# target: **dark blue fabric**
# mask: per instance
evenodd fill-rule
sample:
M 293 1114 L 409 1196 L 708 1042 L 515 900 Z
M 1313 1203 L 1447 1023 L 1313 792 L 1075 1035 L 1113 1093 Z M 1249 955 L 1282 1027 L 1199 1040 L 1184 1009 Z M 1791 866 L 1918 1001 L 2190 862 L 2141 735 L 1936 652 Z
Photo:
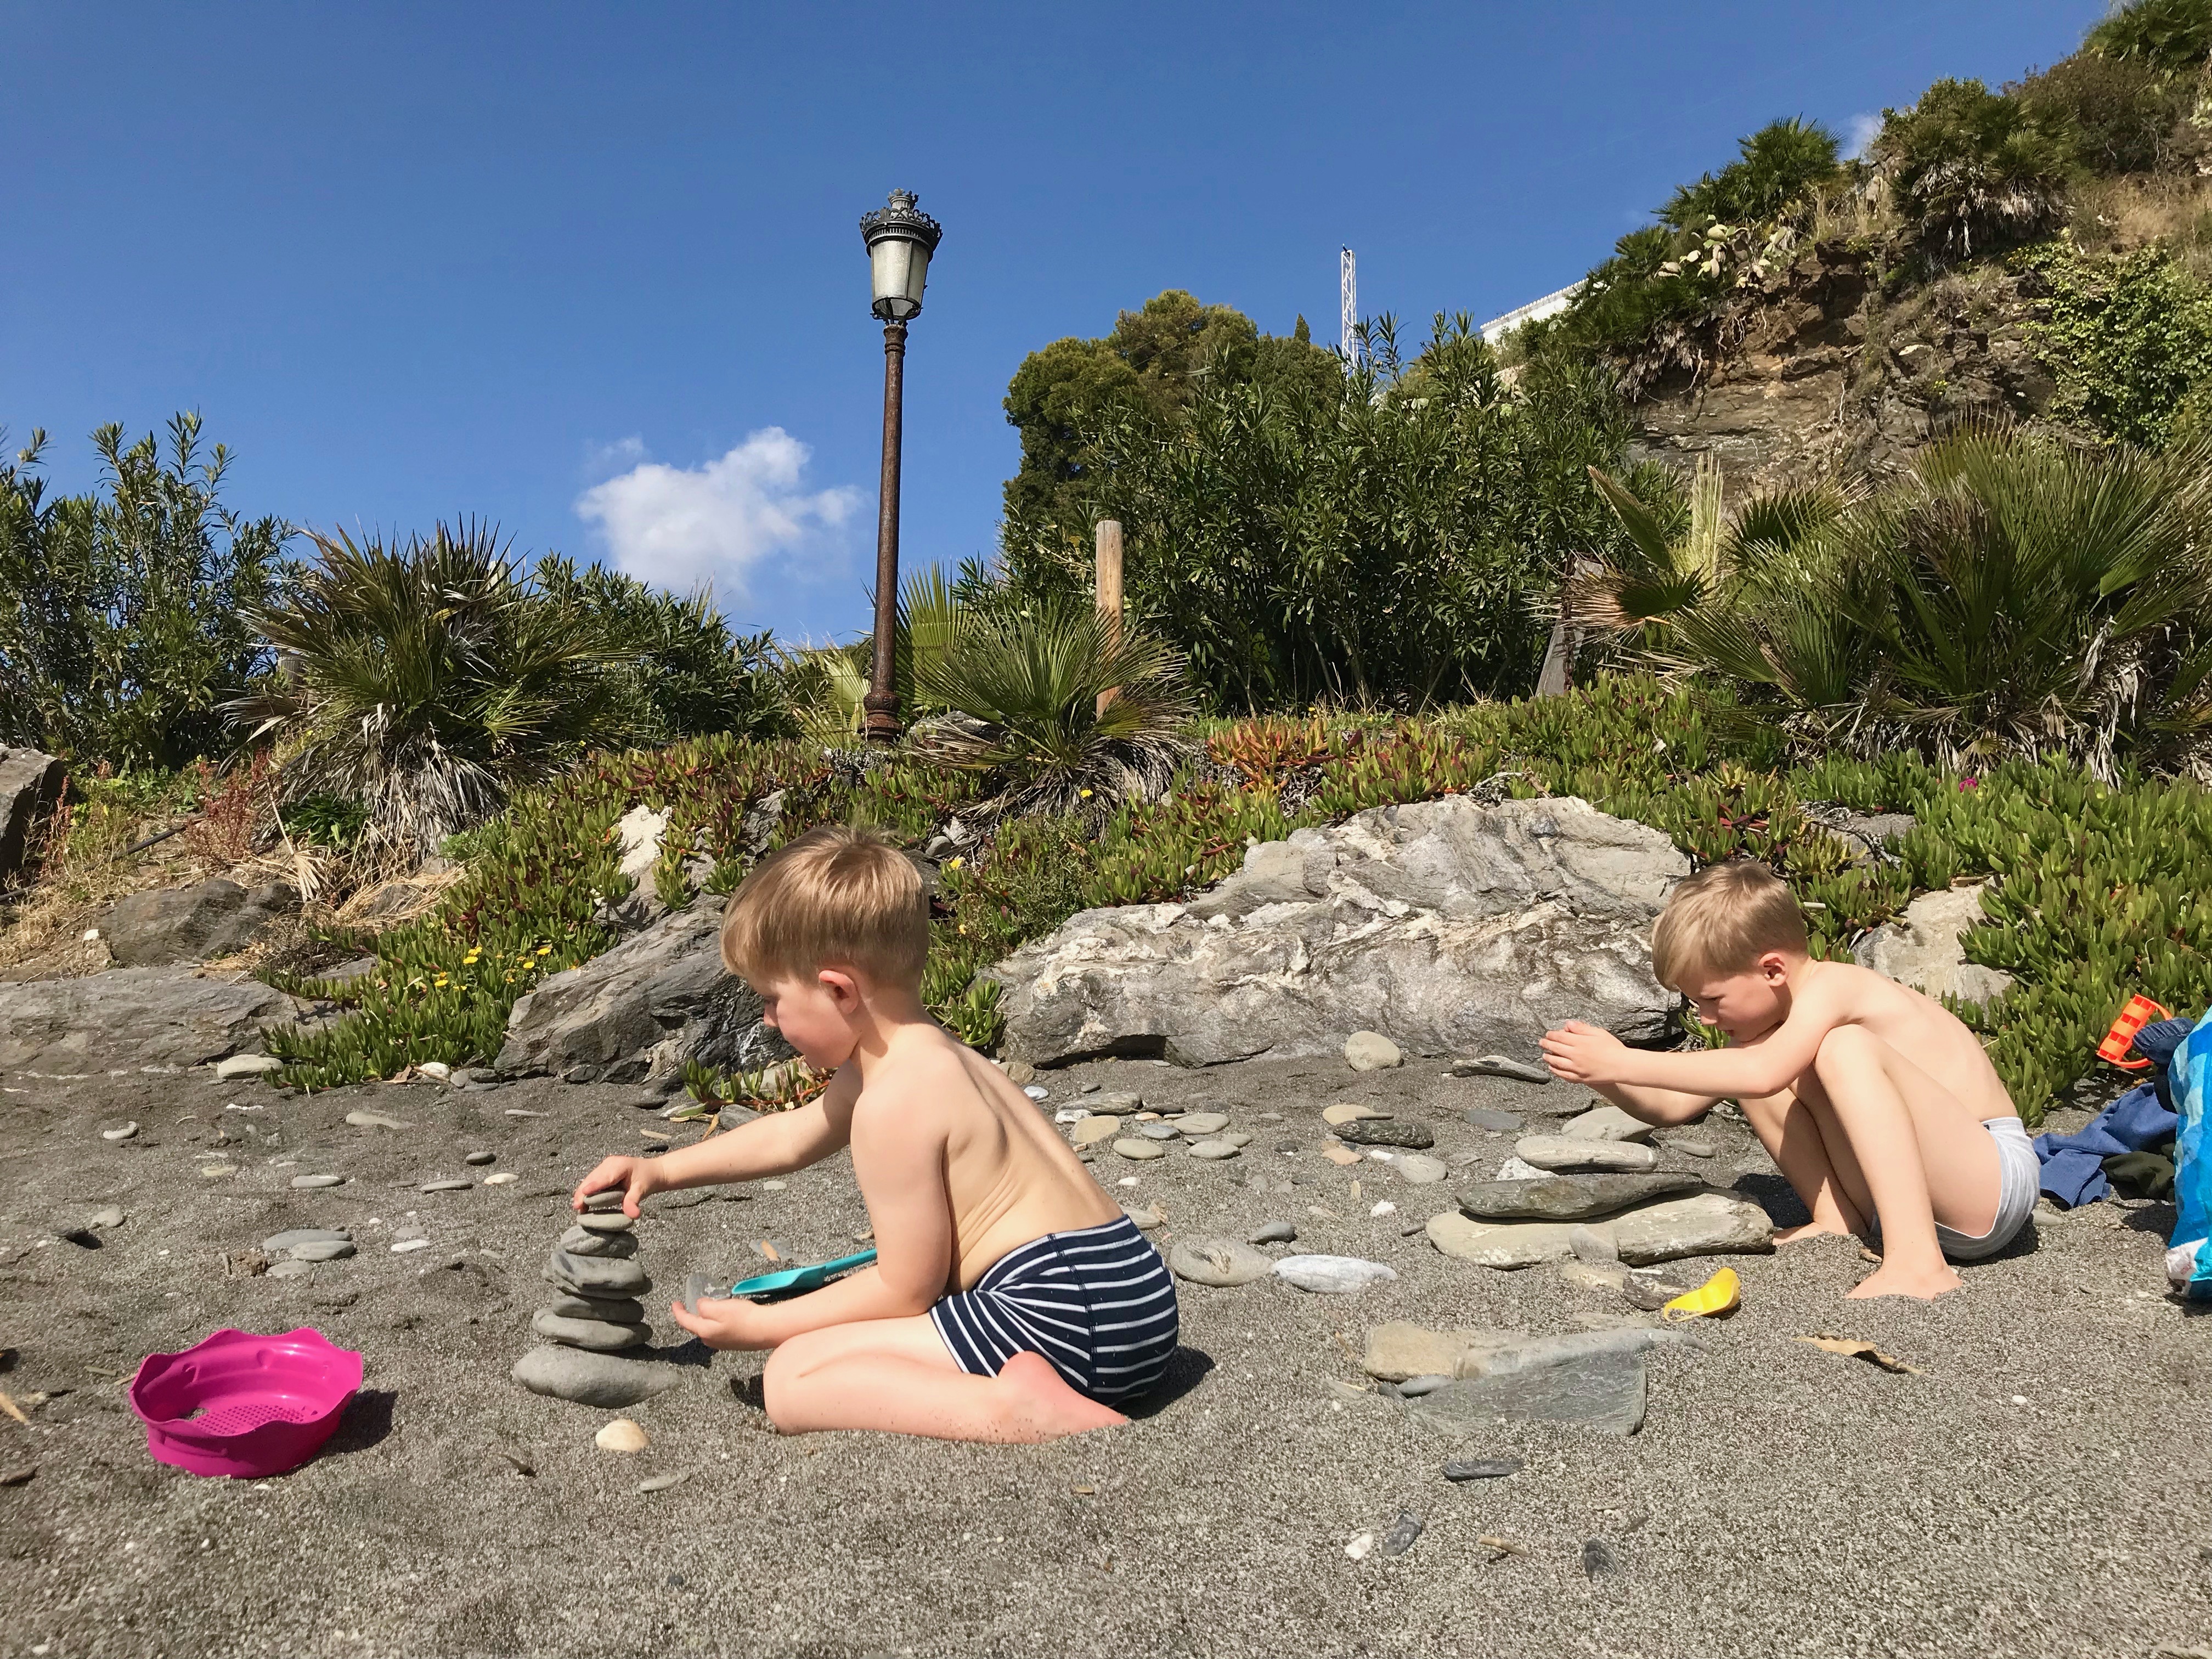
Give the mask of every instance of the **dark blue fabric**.
M 2151 1150 L 2174 1140 L 2179 1118 L 2161 1102 L 2156 1082 L 2147 1082 L 2125 1092 L 2076 1134 L 2064 1137 L 2047 1133 L 2036 1139 L 2036 1150 L 2042 1162 L 2039 1190 L 2069 1207 L 2106 1198 L 2111 1186 L 2102 1170 L 2102 1159 L 2118 1153 Z M 2169 1059 L 2179 1036 L 2166 1045 L 2160 1060 Z M 2168 1021 L 2160 1025 L 2180 1024 L 2184 1022 Z

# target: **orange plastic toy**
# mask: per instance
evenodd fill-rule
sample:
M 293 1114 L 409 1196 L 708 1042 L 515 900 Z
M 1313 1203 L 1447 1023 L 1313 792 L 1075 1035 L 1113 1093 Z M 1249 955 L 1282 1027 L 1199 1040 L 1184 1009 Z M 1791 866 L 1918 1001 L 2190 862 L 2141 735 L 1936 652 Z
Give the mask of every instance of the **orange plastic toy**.
M 2140 1070 L 2152 1064 L 2148 1058 L 2125 1058 L 2138 1031 L 2155 1016 L 2162 1018 L 2172 1018 L 2170 1011 L 2149 998 L 2138 994 L 2130 997 L 2096 1050 L 2100 1058 L 2124 1070 Z

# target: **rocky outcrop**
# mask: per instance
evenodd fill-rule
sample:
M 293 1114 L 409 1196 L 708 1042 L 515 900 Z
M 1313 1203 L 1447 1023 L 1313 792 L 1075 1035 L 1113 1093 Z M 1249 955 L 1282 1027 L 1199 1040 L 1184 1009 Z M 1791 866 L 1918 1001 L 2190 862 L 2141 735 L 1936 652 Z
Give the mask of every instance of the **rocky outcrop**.
M 1339 1053 L 1352 1033 L 1372 1030 L 1413 1054 L 1534 1053 L 1542 1031 L 1571 1017 L 1599 1022 L 1630 1042 L 1662 1038 L 1674 1000 L 1650 975 L 1648 932 L 1670 884 L 1688 872 L 1687 860 L 1659 830 L 1608 817 L 1575 798 L 1480 805 L 1464 796 L 1363 811 L 1344 823 L 1252 848 L 1242 870 L 1192 902 L 1087 910 L 991 970 L 1005 988 L 1006 1051 L 1011 1059 L 1047 1065 L 1100 1054 L 1158 1054 L 1182 1064 Z
M 2011 988 L 2013 977 L 1999 970 L 1965 961 L 1962 934 L 1987 921 L 1981 906 L 1981 884 L 1978 884 L 1928 892 L 1913 900 L 1896 920 L 1868 931 L 1852 948 L 1859 963 L 1935 997 L 1955 996 L 1970 1002 L 1986 1003 Z
M 119 969 L 81 978 L 0 985 L 0 1071 L 57 1078 L 136 1071 L 173 1072 L 221 1059 L 253 1043 L 265 1027 L 295 1022 L 310 1006 L 256 981 L 203 976 L 185 968 Z
M 148 967 L 204 960 L 232 954 L 249 945 L 273 922 L 300 909 L 300 893 L 287 883 L 271 883 L 249 890 L 225 878 L 216 878 L 184 887 L 150 890 L 130 895 L 116 902 L 100 920 L 100 933 L 119 967 Z
M 775 1031 L 761 1024 L 762 1003 L 743 981 L 724 971 L 718 948 L 722 902 L 708 896 L 580 966 L 553 975 L 515 1002 L 495 1067 L 509 1076 L 553 1072 L 577 1081 L 629 1082 L 681 1076 L 686 1061 L 694 1059 L 723 1072 L 754 1067 L 789 1057 L 793 1052 Z
M 33 817 L 58 797 L 64 776 L 63 763 L 57 757 L 26 746 L 0 746 L 0 883 L 15 872 L 25 861 Z

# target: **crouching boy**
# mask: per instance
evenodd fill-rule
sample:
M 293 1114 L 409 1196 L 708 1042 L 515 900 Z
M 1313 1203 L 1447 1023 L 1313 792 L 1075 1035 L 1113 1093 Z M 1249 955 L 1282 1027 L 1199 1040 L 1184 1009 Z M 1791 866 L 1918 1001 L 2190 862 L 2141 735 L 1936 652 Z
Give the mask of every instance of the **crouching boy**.
M 1824 1233 L 1856 1234 L 1881 1247 L 1883 1265 L 1849 1294 L 1931 1298 L 1960 1285 L 1946 1261 L 1972 1261 L 2002 1250 L 2029 1218 L 2039 1191 L 2039 1162 L 2014 1105 L 1975 1035 L 1936 1000 L 1856 964 L 1811 960 L 1803 916 L 1788 886 L 1763 864 L 1746 861 L 1711 866 L 1676 886 L 1654 928 L 1653 971 L 1661 983 L 1689 997 L 1701 1019 L 1726 1034 L 1729 1047 L 1695 1054 L 1632 1050 L 1600 1028 L 1573 1021 L 1544 1038 L 1545 1057 L 1555 1075 L 1586 1085 L 1632 1115 L 1660 1126 L 1692 1120 L 1724 1097 L 1735 1099 L 1775 1163 L 1811 1212 L 1811 1222 L 1778 1235 L 1779 1243 Z
M 672 1317 L 715 1348 L 774 1350 L 763 1375 L 766 1408 L 780 1430 L 875 1429 L 956 1439 L 1036 1442 L 1127 1421 L 1114 1407 L 1158 1382 L 1176 1344 L 1178 1316 L 1174 1285 L 1161 1258 L 1034 1105 L 998 1068 L 947 1035 L 925 1013 L 919 988 L 927 942 L 927 904 L 918 871 L 897 849 L 862 831 L 826 827 L 808 833 L 763 863 L 734 896 L 720 933 L 723 960 L 763 998 L 767 1018 L 812 1066 L 836 1075 L 820 1098 L 653 1160 L 611 1156 L 583 1179 L 575 1198 L 620 1187 L 627 1215 L 654 1191 L 779 1176 L 817 1163 L 848 1146 L 879 1256 L 875 1265 L 816 1291 L 778 1304 L 702 1298 L 695 1315 L 675 1304 Z

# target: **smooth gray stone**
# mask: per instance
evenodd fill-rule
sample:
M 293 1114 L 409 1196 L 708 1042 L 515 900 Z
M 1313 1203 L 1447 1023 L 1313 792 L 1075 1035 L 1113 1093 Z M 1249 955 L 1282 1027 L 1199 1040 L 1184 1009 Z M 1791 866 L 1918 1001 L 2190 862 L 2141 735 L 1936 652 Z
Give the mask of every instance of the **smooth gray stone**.
M 631 1232 L 635 1225 L 633 1218 L 620 1212 L 587 1212 L 576 1216 L 574 1224 L 592 1233 L 605 1234 L 621 1234 Z
M 647 1316 L 643 1303 L 635 1298 L 592 1298 L 562 1294 L 548 1304 L 544 1310 L 553 1316 L 564 1319 L 589 1320 L 611 1324 L 641 1323 Z
M 562 1289 L 579 1293 L 588 1292 L 602 1297 L 642 1295 L 652 1290 L 652 1279 L 634 1260 L 582 1257 L 556 1247 L 551 1252 L 544 1276 Z
M 1419 1150 L 1431 1147 L 1435 1142 L 1432 1132 L 1424 1125 L 1393 1119 L 1357 1120 L 1335 1126 L 1333 1132 L 1339 1139 L 1349 1145 L 1405 1148 Z
M 1221 1237 L 1176 1243 L 1168 1255 L 1168 1266 L 1176 1277 L 1208 1286 L 1231 1287 L 1252 1283 L 1274 1272 L 1275 1260 L 1247 1245 Z
M 1523 1120 L 1516 1115 L 1492 1109 L 1478 1107 L 1468 1109 L 1463 1115 L 1466 1121 L 1473 1127 L 1493 1133 L 1517 1133 L 1523 1126 Z
M 1663 1142 L 1667 1150 L 1688 1157 L 1703 1159 L 1714 1158 L 1718 1155 L 1719 1149 L 1714 1142 L 1693 1137 L 1676 1137 Z
M 1570 1231 L 1567 1242 L 1577 1261 L 1583 1264 L 1601 1267 L 1617 1264 L 1619 1260 L 1619 1246 L 1609 1234 L 1587 1226 L 1577 1226 Z
M 1559 1135 L 1531 1135 L 1516 1141 L 1514 1150 L 1516 1158 L 1528 1165 L 1546 1170 L 1643 1172 L 1656 1169 L 1659 1156 L 1652 1147 L 1620 1141 L 1574 1138 Z
M 491 1164 L 496 1160 L 496 1153 L 488 1151 L 477 1151 L 467 1153 L 465 1158 L 465 1164 L 471 1166 L 481 1166 Z
M 292 1178 L 290 1184 L 295 1189 L 310 1189 L 326 1188 L 343 1184 L 347 1178 L 340 1175 L 300 1175 Z
M 602 1234 L 575 1226 L 568 1230 L 558 1241 L 558 1248 L 574 1255 L 605 1259 L 630 1259 L 637 1255 L 638 1244 L 634 1236 L 628 1234 Z
M 1093 1115 L 1123 1116 L 1145 1109 L 1143 1096 L 1134 1092 L 1107 1092 L 1099 1094 L 1085 1103 Z
M 1595 1579 L 1618 1572 L 1622 1565 L 1620 1547 L 1602 1537 L 1595 1537 L 1584 1541 L 1581 1553 L 1582 1564 L 1587 1577 Z
M 1729 1193 L 1709 1191 L 1635 1210 L 1604 1222 L 1605 1230 L 1619 1247 L 1621 1260 L 1636 1267 L 1684 1257 L 1724 1254 L 1767 1253 L 1774 1249 L 1772 1221 L 1761 1207 Z
M 1408 1184 L 1425 1185 L 1440 1183 L 1449 1177 L 1449 1169 L 1443 1160 L 1419 1152 L 1407 1152 L 1391 1159 L 1389 1165 Z
M 1112 1150 L 1124 1158 L 1134 1161 L 1158 1159 L 1164 1155 L 1160 1144 L 1156 1140 L 1133 1137 L 1125 1137 L 1110 1142 Z
M 1431 1392 L 1454 1380 L 1448 1373 L 1430 1373 L 1405 1379 L 1395 1385 L 1398 1396 L 1403 1398 L 1415 1398 Z
M 300 1244 L 333 1242 L 351 1242 L 351 1232 L 346 1229 L 307 1229 L 285 1230 L 264 1240 L 261 1247 L 264 1252 L 272 1256 L 283 1253 Z
M 1396 1279 L 1396 1271 L 1382 1264 L 1359 1258 L 1328 1255 L 1310 1254 L 1283 1257 L 1271 1262 L 1274 1273 L 1299 1288 L 1312 1292 L 1333 1294 L 1355 1294 L 1379 1282 Z
M 584 1200 L 585 1212 L 597 1213 L 621 1211 L 624 1195 L 623 1188 L 613 1188 L 592 1194 Z
M 322 1261 L 348 1258 L 356 1255 L 356 1245 L 349 1240 L 308 1241 L 290 1246 L 289 1253 L 293 1260 L 307 1262 Z
M 1620 1287 L 1623 1296 L 1634 1307 L 1645 1311 L 1656 1311 L 1677 1297 L 1695 1287 L 1692 1284 L 1680 1282 L 1672 1275 L 1640 1270 L 1627 1273 Z
M 648 1342 L 652 1333 L 644 1323 L 615 1324 L 592 1320 L 563 1317 L 542 1310 L 532 1315 L 532 1329 L 537 1335 L 571 1347 L 597 1352 L 615 1352 Z
M 1218 1133 L 1228 1127 L 1230 1121 L 1228 1114 L 1214 1111 L 1191 1111 L 1176 1119 L 1176 1126 L 1182 1133 L 1191 1138 L 1202 1138 Z
M 1137 1133 L 1149 1139 L 1165 1141 L 1181 1138 L 1182 1132 L 1176 1124 L 1164 1121 L 1149 1121 L 1138 1126 Z
M 1498 1076 L 1532 1084 L 1544 1085 L 1553 1081 L 1553 1074 L 1543 1065 L 1517 1060 L 1503 1055 L 1492 1054 L 1453 1062 L 1452 1073 L 1455 1077 Z
M 1443 1472 L 1445 1479 L 1455 1483 L 1473 1480 L 1507 1478 L 1525 1468 L 1525 1460 L 1516 1457 L 1490 1460 L 1452 1460 L 1444 1464 Z
M 1401 1510 L 1394 1524 L 1380 1545 L 1380 1553 L 1383 1557 L 1394 1558 L 1404 1555 L 1418 1540 L 1424 1529 L 1423 1520 L 1409 1511 Z
M 1237 1158 L 1241 1149 L 1225 1139 L 1206 1139 L 1192 1143 L 1188 1149 L 1188 1156 L 1204 1161 L 1219 1161 Z
M 1607 1351 L 1574 1361 L 1503 1374 L 1458 1380 L 1407 1403 L 1407 1413 L 1426 1425 L 1459 1435 L 1481 1432 L 1499 1419 L 1577 1423 L 1625 1438 L 1640 1428 L 1646 1408 L 1646 1370 L 1639 1353 Z
M 467 1179 L 448 1178 L 426 1182 L 420 1186 L 418 1191 L 428 1193 L 466 1190 L 473 1188 L 474 1182 Z
M 123 1226 L 126 1219 L 125 1212 L 119 1206 L 110 1206 L 97 1211 L 89 1218 L 87 1224 L 94 1229 L 110 1230 Z
M 1607 1216 L 1667 1196 L 1700 1190 L 1706 1183 L 1697 1174 L 1563 1174 L 1534 1180 L 1485 1182 L 1463 1188 L 1457 1195 L 1462 1212 L 1480 1220 L 1581 1220 Z
M 1636 1117 L 1607 1102 L 1601 1103 L 1563 1123 L 1558 1133 L 1568 1139 L 1586 1139 L 1612 1142 L 1650 1142 L 1656 1127 Z
M 311 1266 L 307 1261 L 293 1257 L 276 1262 L 268 1268 L 265 1276 L 271 1279 L 287 1279 L 306 1276 L 311 1273 Z
M 1269 1243 L 1295 1242 L 1298 1236 L 1296 1225 L 1287 1221 L 1275 1220 L 1264 1223 L 1249 1236 L 1249 1243 L 1256 1245 Z
M 617 1408 L 633 1405 L 673 1388 L 685 1379 L 684 1368 L 666 1364 L 588 1352 L 557 1344 L 532 1347 L 520 1358 L 510 1373 L 512 1379 L 535 1393 L 602 1408 Z

